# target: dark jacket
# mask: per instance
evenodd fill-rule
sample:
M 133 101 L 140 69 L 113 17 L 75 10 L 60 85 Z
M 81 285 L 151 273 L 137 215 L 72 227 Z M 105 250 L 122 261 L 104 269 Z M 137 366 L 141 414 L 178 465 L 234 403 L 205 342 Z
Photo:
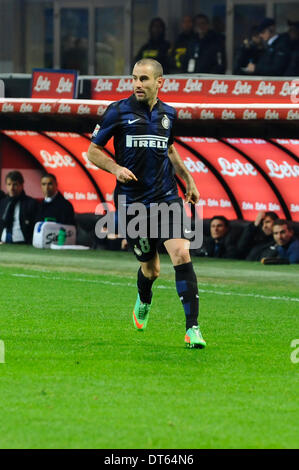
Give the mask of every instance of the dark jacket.
M 288 259 L 289 263 L 292 264 L 299 263 L 299 240 L 294 237 L 293 237 L 287 245 L 281 246 L 277 246 L 277 250 L 279 258 L 286 259 Z
M 248 260 L 253 261 L 258 261 L 262 259 L 263 255 L 263 250 L 274 242 L 272 235 L 266 236 L 259 226 L 255 226 L 253 222 L 245 227 L 239 239 L 237 247 L 238 255 L 239 258 Z
M 299 41 L 291 41 L 290 44 L 290 50 L 291 50 L 289 62 L 284 74 L 286 76 L 294 77 L 298 77 L 299 75 Z
M 283 259 L 287 260 L 290 264 L 295 264 L 299 263 L 299 240 L 294 236 L 287 245 L 281 246 L 274 243 L 269 246 L 267 250 L 264 250 L 263 254 L 263 258 L 276 258 Z
M 136 55 L 134 63 L 143 58 L 151 58 L 157 60 L 161 64 L 163 68 L 163 72 L 167 74 L 169 67 L 169 60 L 170 44 L 167 40 L 163 39 L 155 41 L 151 39 L 141 47 L 137 55 Z
M 30 244 L 32 243 L 32 237 L 35 223 L 35 219 L 39 206 L 38 201 L 28 196 L 23 192 L 19 198 L 20 206 L 20 222 L 21 230 L 25 239 L 25 243 Z M 7 195 L 0 202 L 0 239 L 2 234 L 3 230 L 6 226 L 6 223 L 4 217 L 9 204 L 11 204 L 13 198 L 12 198 Z
M 4 198 L 5 197 L 5 193 L 1 190 L 0 191 L 0 200 Z
M 169 62 L 169 73 L 182 73 L 187 70 L 186 57 L 187 51 L 190 46 L 196 39 L 196 33 L 192 32 L 188 34 L 183 32 L 179 34 L 179 35 L 171 51 Z
M 259 59 L 256 66 L 255 73 L 256 75 L 271 76 L 283 76 L 288 65 L 290 58 L 290 42 L 287 35 L 278 35 L 278 37 L 273 41 L 271 45 L 267 45 L 264 52 Z
M 224 36 L 211 30 L 209 30 L 207 34 L 202 38 L 197 37 L 192 42 L 188 48 L 186 55 L 185 72 L 196 73 L 225 73 L 226 66 L 225 43 Z M 194 64 L 194 71 L 192 66 L 191 64 Z
M 237 258 L 237 252 L 236 245 L 232 236 L 230 232 L 222 238 L 218 240 L 218 243 L 210 236 L 205 239 L 202 247 L 194 254 L 197 256 L 205 256 L 217 258 Z
M 59 191 L 51 202 L 47 202 L 46 203 L 44 199 L 41 204 L 38 212 L 36 216 L 36 221 L 43 221 L 47 218 L 54 218 L 56 222 L 63 224 L 70 225 L 75 225 L 74 210 L 72 204 L 67 200 L 63 196 Z
M 251 41 L 249 42 L 243 42 L 242 46 L 238 49 L 235 55 L 234 62 L 234 74 L 241 75 L 247 73 L 241 68 L 245 68 L 250 63 L 257 64 L 264 51 L 264 48 L 259 47 Z

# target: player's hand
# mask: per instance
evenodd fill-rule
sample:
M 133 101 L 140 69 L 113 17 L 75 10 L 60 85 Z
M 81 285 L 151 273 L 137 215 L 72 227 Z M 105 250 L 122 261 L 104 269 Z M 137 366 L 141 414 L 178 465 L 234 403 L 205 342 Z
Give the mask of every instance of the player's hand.
M 264 218 L 265 216 L 265 211 L 261 211 L 257 214 L 254 224 L 255 226 L 259 226 L 259 225 Z
M 250 62 L 247 66 L 245 71 L 249 73 L 253 73 L 255 70 L 255 64 L 251 63 Z
M 197 204 L 199 202 L 199 198 L 200 194 L 197 189 L 194 183 L 189 188 L 187 185 L 187 190 L 186 195 L 185 202 L 193 204 Z
M 136 177 L 128 168 L 119 166 L 116 171 L 115 174 L 116 177 L 119 182 L 124 183 L 128 183 L 131 181 L 138 181 L 138 179 Z

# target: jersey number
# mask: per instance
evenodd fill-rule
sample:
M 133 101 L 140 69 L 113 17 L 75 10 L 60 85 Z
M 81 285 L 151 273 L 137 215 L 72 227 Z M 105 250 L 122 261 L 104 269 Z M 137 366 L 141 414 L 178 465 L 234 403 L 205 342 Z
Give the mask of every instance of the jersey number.
M 139 243 L 141 249 L 143 253 L 148 253 L 150 250 L 150 246 L 148 238 L 140 238 Z

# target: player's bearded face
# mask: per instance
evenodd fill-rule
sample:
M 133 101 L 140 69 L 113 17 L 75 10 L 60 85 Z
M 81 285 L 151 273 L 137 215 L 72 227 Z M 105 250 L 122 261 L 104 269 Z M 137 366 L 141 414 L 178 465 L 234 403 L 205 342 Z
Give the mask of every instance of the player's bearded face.
M 162 83 L 162 77 L 155 77 L 152 67 L 149 65 L 144 65 L 140 66 L 135 66 L 133 70 L 133 87 L 135 96 L 138 101 L 148 103 L 150 104 L 155 101 L 157 96 L 158 90 Z

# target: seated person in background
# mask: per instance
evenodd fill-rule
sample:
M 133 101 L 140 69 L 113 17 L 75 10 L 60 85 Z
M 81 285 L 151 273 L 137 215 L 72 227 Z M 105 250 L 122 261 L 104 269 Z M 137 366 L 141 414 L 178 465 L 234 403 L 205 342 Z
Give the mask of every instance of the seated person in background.
M 181 27 L 182 31 L 178 36 L 172 49 L 170 59 L 170 68 L 169 73 L 183 73 L 186 69 L 186 53 L 189 45 L 196 39 L 196 35 L 193 30 L 193 20 L 191 16 L 184 16 L 182 20 Z
M 38 201 L 26 195 L 24 191 L 24 179 L 22 174 L 18 171 L 12 171 L 7 174 L 5 179 L 7 191 L 7 195 L 0 201 L 0 235 L 1 243 L 26 243 L 30 244 L 32 240 L 35 218 L 39 205 Z
M 239 239 L 237 247 L 239 258 L 253 261 L 257 261 L 261 260 L 263 250 L 269 246 L 273 242 L 272 229 L 274 221 L 278 219 L 278 215 L 274 212 L 268 211 L 269 212 L 260 211 L 257 216 L 254 222 L 247 225 L 244 229 Z
M 195 254 L 198 256 L 206 256 L 218 258 L 237 258 L 237 252 L 233 238 L 233 235 L 230 229 L 230 225 L 228 219 L 223 216 L 214 216 L 210 222 L 210 236 L 204 241 L 203 246 Z
M 263 41 L 259 34 L 259 30 L 257 26 L 253 26 L 250 31 L 250 37 L 244 39 L 242 45 L 237 50 L 234 62 L 234 74 L 240 75 L 244 74 L 243 68 L 246 68 L 249 63 L 256 64 L 263 53 L 264 49 Z
M 259 27 L 259 33 L 265 45 L 265 48 L 263 53 L 256 64 L 252 63 L 248 63 L 245 72 L 246 73 L 265 76 L 283 76 L 290 59 L 290 41 L 288 35 L 282 34 L 277 34 L 274 20 L 270 18 L 265 18 L 261 23 Z
M 135 58 L 134 63 L 141 59 L 145 58 L 149 58 L 157 60 L 162 65 L 164 73 L 168 73 L 169 55 L 170 48 L 170 44 L 165 38 L 166 27 L 164 22 L 161 18 L 157 17 L 150 22 L 149 31 L 150 36 L 148 42 L 142 46 Z
M 44 221 L 47 217 L 58 223 L 69 225 L 76 225 L 74 215 L 74 210 L 72 204 L 64 198 L 62 194 L 58 190 L 58 184 L 55 175 L 46 173 L 42 176 L 41 181 L 41 186 L 44 197 L 39 210 L 36 217 L 36 221 Z
M 299 263 L 299 241 L 294 235 L 294 230 L 291 222 L 286 220 L 279 219 L 274 222 L 273 227 L 273 236 L 275 244 L 270 246 L 263 254 L 262 263 L 267 264 L 277 264 L 284 260 L 285 264 L 292 264 Z

